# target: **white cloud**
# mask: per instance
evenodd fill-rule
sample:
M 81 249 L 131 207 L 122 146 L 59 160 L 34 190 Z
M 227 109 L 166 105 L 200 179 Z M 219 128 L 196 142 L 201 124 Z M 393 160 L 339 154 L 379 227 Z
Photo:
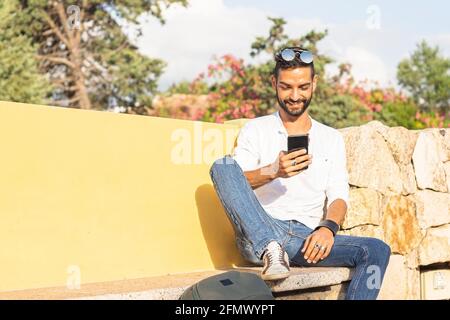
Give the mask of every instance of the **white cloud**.
M 388 71 L 383 61 L 375 54 L 361 47 L 356 47 L 350 46 L 346 48 L 344 55 L 344 61 L 351 61 L 352 65 L 352 73 L 355 79 L 360 80 L 374 80 L 378 81 L 382 85 L 387 85 L 389 80 L 389 76 Z
M 450 56 L 450 34 L 439 34 L 428 38 L 429 44 L 435 46 L 435 45 L 439 46 L 441 54 L 448 57 Z
M 294 37 L 294 30 L 300 30 L 301 35 L 313 29 L 320 31 L 329 30 L 328 34 L 318 45 L 320 52 L 332 58 L 335 62 L 327 66 L 326 72 L 330 76 L 336 74 L 340 63 L 350 63 L 352 66 L 352 74 L 356 81 L 370 80 L 375 81 L 384 86 L 390 85 L 395 77 L 395 73 L 393 69 L 385 63 L 379 54 L 385 52 L 387 48 L 381 43 L 386 43 L 389 36 L 379 31 L 375 31 L 367 27 L 365 21 L 352 21 L 345 24 L 338 25 L 334 24 L 326 24 L 318 20 L 311 20 L 306 23 L 302 20 L 294 20 L 290 23 L 289 35 Z

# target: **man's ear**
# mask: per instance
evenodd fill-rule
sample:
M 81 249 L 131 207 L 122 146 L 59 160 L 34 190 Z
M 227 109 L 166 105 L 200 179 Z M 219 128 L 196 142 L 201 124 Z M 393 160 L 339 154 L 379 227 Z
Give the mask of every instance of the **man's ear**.
M 276 80 L 276 79 L 274 75 L 271 75 L 271 79 L 272 87 L 275 91 L 276 89 L 276 85 L 277 87 Z
M 315 76 L 314 74 L 313 81 L 313 93 L 316 89 L 318 77 L 317 73 Z

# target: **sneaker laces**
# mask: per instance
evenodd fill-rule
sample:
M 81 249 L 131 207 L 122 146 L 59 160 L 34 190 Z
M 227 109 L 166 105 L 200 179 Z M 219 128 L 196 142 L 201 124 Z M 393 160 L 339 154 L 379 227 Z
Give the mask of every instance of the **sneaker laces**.
M 275 244 L 270 243 L 269 245 L 266 253 L 270 264 L 272 264 L 275 262 L 282 264 L 284 261 L 284 253 L 281 247 L 278 243 L 273 243 Z

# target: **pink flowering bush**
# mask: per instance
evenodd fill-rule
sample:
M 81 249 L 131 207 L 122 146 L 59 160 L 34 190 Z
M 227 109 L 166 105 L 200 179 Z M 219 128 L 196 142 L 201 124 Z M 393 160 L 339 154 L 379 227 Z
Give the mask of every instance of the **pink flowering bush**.
M 368 112 L 364 117 L 366 121 L 377 120 L 384 122 L 387 126 L 403 126 L 409 129 L 421 129 L 429 127 L 450 127 L 450 114 L 439 113 L 435 112 L 431 113 L 421 113 L 418 107 L 413 100 L 402 93 L 397 91 L 393 88 L 382 88 L 372 85 L 367 81 L 355 84 L 351 78 L 342 84 L 335 83 L 336 93 L 343 95 L 349 95 L 357 99 Z M 368 87 L 372 87 L 372 89 L 365 89 Z
M 417 128 L 420 129 L 430 127 L 446 128 L 450 128 L 450 113 L 449 111 L 446 115 L 442 113 L 432 112 L 429 113 L 417 111 L 415 117 L 416 122 L 418 123 Z
M 262 90 L 258 86 L 262 81 L 259 75 L 253 71 L 251 67 L 245 67 L 242 59 L 238 59 L 232 55 L 228 54 L 223 56 L 213 64 L 209 65 L 207 75 L 203 73 L 198 76 L 193 82 L 193 88 L 198 83 L 211 82 L 209 97 L 209 108 L 197 112 L 192 120 L 198 120 L 222 123 L 227 120 L 242 118 L 252 118 L 266 114 L 261 107 L 261 100 Z

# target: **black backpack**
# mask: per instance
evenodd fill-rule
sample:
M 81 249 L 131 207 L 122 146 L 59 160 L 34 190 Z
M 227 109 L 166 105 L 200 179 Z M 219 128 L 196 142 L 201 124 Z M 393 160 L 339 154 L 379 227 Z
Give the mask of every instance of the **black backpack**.
M 230 271 L 218 275 L 212 276 L 202 280 L 188 288 L 180 297 L 179 300 L 274 300 L 271 290 L 266 284 L 258 275 L 248 272 Z

